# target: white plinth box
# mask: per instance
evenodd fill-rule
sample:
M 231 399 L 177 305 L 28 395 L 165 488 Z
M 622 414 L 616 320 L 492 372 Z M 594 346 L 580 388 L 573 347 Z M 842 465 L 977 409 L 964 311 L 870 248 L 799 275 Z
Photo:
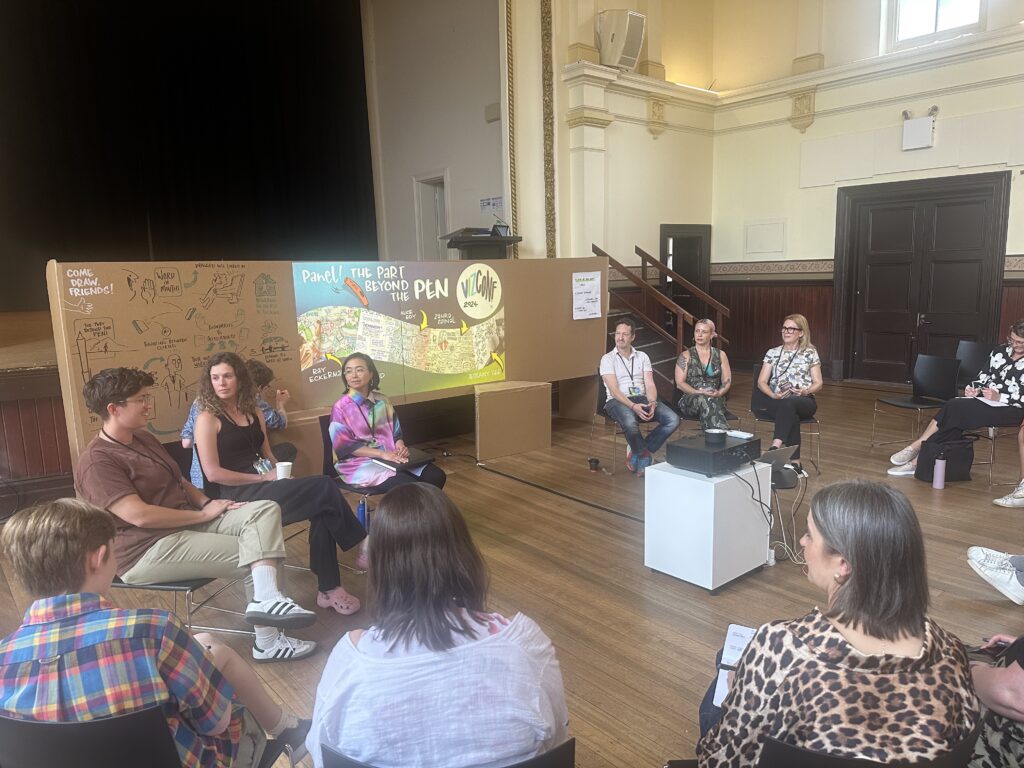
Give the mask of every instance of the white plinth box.
M 667 463 L 661 463 L 647 468 L 645 475 L 645 566 L 712 590 L 766 563 L 770 530 L 761 506 L 752 498 L 750 485 L 756 497 L 760 486 L 761 500 L 770 505 L 771 470 L 768 464 L 746 465 L 736 471 L 750 486 L 732 474 L 709 477 L 679 469 Z

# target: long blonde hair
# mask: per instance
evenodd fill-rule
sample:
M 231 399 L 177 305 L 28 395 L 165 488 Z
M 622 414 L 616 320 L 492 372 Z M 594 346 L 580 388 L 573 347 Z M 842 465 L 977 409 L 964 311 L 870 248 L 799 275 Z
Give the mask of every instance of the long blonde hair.
M 795 313 L 786 316 L 785 320 L 792 320 L 801 328 L 802 334 L 799 344 L 799 350 L 802 351 L 808 349 L 816 349 L 811 342 L 811 338 L 808 321 L 802 314 Z

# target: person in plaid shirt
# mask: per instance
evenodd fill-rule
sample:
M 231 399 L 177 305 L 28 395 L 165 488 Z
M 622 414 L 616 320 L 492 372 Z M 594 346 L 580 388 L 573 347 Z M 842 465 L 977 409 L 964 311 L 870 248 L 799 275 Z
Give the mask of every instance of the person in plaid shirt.
M 289 744 L 302 745 L 310 721 L 299 721 L 274 702 L 242 658 L 206 634 L 192 637 L 173 613 L 153 609 L 119 610 L 106 598 L 117 567 L 112 545 L 116 530 L 110 513 L 76 499 L 60 499 L 19 512 L 5 524 L 0 540 L 19 580 L 36 599 L 28 610 L 21 628 L 0 642 L 0 710 L 5 716 L 38 721 L 83 721 L 125 714 L 154 706 L 162 707 L 183 765 L 207 768 L 257 766 L 267 745 L 265 731 Z

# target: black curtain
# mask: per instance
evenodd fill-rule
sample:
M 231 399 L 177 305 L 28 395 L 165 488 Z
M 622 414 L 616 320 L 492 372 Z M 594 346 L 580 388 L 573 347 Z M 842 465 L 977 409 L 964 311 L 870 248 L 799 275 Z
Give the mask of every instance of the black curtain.
M 358 0 L 137 1 L 93 0 L 4 0 L 0 5 L 0 259 L 7 277 L 0 282 L 0 311 L 46 309 L 44 264 L 50 260 L 377 259 L 377 249 L 359 6 Z

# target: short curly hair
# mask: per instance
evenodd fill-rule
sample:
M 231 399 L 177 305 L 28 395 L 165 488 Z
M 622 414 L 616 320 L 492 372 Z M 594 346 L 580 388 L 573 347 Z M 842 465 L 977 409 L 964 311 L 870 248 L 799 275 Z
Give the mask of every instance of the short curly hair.
M 88 409 L 106 421 L 110 415 L 107 409 L 109 404 L 121 404 L 147 387 L 153 387 L 155 380 L 152 375 L 139 369 L 120 367 L 104 369 L 90 379 L 83 387 L 83 395 Z

